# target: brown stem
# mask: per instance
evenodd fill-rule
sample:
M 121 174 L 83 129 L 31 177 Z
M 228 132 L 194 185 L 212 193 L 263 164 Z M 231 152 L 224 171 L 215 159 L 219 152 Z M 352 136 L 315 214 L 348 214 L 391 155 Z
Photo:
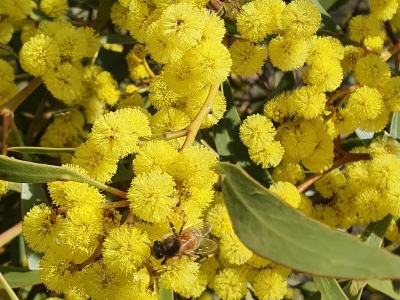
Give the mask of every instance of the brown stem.
M 399 41 L 396 35 L 393 30 L 389 21 L 385 21 L 384 24 L 385 30 L 392 43 L 393 44 L 397 44 Z
M 356 83 L 344 89 L 340 90 L 338 90 L 332 94 L 331 95 L 328 100 L 326 106 L 331 105 L 334 101 L 334 100 L 343 95 L 349 94 L 350 93 L 354 91 L 360 84 L 358 83 Z
M 308 187 L 309 187 L 325 175 L 334 169 L 338 167 L 347 163 L 352 162 L 363 160 L 368 160 L 372 157 L 368 154 L 357 154 L 347 153 L 340 159 L 335 161 L 331 168 L 321 173 L 317 174 L 315 174 L 310 177 L 303 183 L 297 187 L 299 194 L 305 192 Z
M 7 244 L 16 237 L 22 232 L 22 222 L 20 222 L 8 229 L 4 232 L 0 234 L 0 247 L 2 247 Z
M 196 116 L 189 125 L 186 129 L 187 129 L 187 133 L 185 141 L 180 150 L 180 152 L 184 149 L 191 146 L 205 117 L 211 112 L 212 108 L 213 102 L 218 91 L 220 84 L 220 83 L 211 86 L 210 89 L 209 93 L 203 105 L 200 109 Z
M 381 54 L 381 58 L 385 61 L 389 60 L 391 56 L 398 52 L 400 49 L 400 42 L 399 42 L 395 44 L 386 51 L 385 51 Z
M 14 97 L 6 103 L 1 106 L 0 107 L 0 111 L 5 110 L 3 109 L 8 109 L 13 112 L 15 112 L 18 107 L 42 82 L 42 81 L 41 77 L 36 77 L 31 81 L 30 81 L 28 85 L 23 89 Z
M 104 236 L 100 235 L 99 235 L 98 239 L 99 243 L 97 247 L 91 256 L 86 260 L 80 264 L 78 264 L 78 269 L 81 270 L 85 267 L 93 262 L 100 256 L 103 246 Z

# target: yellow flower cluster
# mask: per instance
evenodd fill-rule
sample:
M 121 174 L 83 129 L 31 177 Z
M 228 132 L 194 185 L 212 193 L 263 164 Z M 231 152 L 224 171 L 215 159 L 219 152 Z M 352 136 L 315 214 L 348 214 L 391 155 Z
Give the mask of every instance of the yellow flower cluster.
M 35 76 L 41 76 L 47 88 L 54 96 L 70 106 L 79 103 L 79 98 L 81 94 L 83 75 L 83 67 L 81 61 L 84 57 L 92 57 L 99 49 L 100 43 L 92 28 L 86 27 L 77 28 L 65 21 L 57 21 L 53 22 L 41 23 L 35 33 L 23 46 L 20 52 L 20 63 L 24 70 Z
M 158 111 L 154 116 L 151 123 L 153 132 L 158 133 L 169 131 L 179 130 L 187 126 L 196 115 L 206 98 L 211 85 L 218 84 L 225 80 L 229 74 L 232 63 L 228 49 L 221 43 L 225 33 L 224 22 L 217 16 L 205 8 L 208 1 L 196 1 L 189 3 L 171 3 L 167 1 L 157 1 L 150 4 L 136 0 L 131 2 L 121 1 L 114 3 L 111 13 L 111 18 L 116 25 L 129 30 L 132 36 L 140 42 L 145 43 L 147 51 L 156 62 L 164 65 L 162 74 L 151 81 L 149 99 Z M 145 55 L 142 50 L 134 50 L 127 57 L 131 77 L 136 79 L 148 77 L 144 64 Z M 201 128 L 206 128 L 216 124 L 227 108 L 223 94 L 219 92 L 213 103 L 211 112 L 202 123 Z
M 15 83 L 14 82 L 15 77 L 14 74 L 14 70 L 12 66 L 7 62 L 4 60 L 0 59 L 0 79 L 1 83 L 0 88 L 0 105 L 4 104 L 16 95 L 18 91 L 18 89 Z

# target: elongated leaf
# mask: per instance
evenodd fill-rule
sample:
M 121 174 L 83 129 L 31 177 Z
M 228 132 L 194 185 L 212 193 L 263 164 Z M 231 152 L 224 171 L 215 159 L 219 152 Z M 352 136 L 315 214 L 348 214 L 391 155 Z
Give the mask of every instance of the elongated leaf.
M 270 175 L 267 171 L 256 165 L 252 162 L 248 154 L 248 150 L 241 141 L 239 137 L 239 128 L 241 121 L 233 101 L 233 98 L 228 81 L 223 83 L 224 94 L 227 101 L 227 110 L 223 118 L 213 127 L 215 135 L 215 144 L 221 161 L 226 161 L 234 163 L 244 169 L 260 182 L 266 186 L 269 186 L 272 182 Z
M 43 183 L 55 181 L 68 181 L 85 182 L 101 189 L 106 189 L 107 186 L 73 171 L 60 167 L 23 161 L 0 155 L 0 179 L 6 181 L 26 183 Z
M 379 221 L 369 224 L 363 232 L 360 238 L 365 244 L 378 248 L 381 246 L 385 232 L 386 232 L 391 222 L 393 217 L 389 215 Z M 347 294 L 355 299 L 359 299 L 361 297 L 362 291 L 368 281 L 366 280 L 357 280 L 352 282 Z
M 17 288 L 27 286 L 29 286 L 41 283 L 41 280 L 39 276 L 39 271 L 36 270 L 34 271 L 23 268 L 13 267 L 0 267 L 0 270 L 3 275 L 8 283 L 12 288 Z M 3 287 L 0 283 L 0 288 L 4 288 Z
M 360 300 L 360 299 L 362 295 L 363 289 L 356 290 L 358 289 L 356 283 L 355 285 L 355 281 L 350 281 L 343 287 L 343 291 L 347 296 L 349 300 Z M 355 291 L 352 291 L 352 289 L 355 289 Z
M 396 139 L 400 139 L 400 112 L 395 112 L 392 117 L 390 129 L 390 133 L 391 137 L 395 138 Z
M 343 34 L 343 30 L 341 29 L 339 25 L 336 24 L 329 14 L 325 9 L 320 3 L 318 0 L 311 0 L 309 1 L 316 5 L 319 10 L 321 14 L 322 19 L 321 23 L 320 28 L 334 32 L 339 34 Z
M 110 19 L 110 14 L 111 8 L 113 4 L 116 0 L 100 0 L 99 3 L 97 15 L 97 22 L 95 28 L 97 31 L 101 31 L 101 29 Z
M 400 300 L 400 295 L 399 291 L 394 289 L 393 284 L 390 280 L 382 280 L 372 279 L 368 281 L 368 286 L 394 299 L 399 300 Z
M 28 211 L 34 206 L 44 203 L 44 204 L 49 205 L 48 200 L 42 185 L 40 184 L 34 184 L 22 183 L 21 202 L 22 216 L 25 216 Z M 37 253 L 32 250 L 24 242 L 25 251 L 28 263 L 29 270 L 39 270 L 39 262 L 42 258 L 42 254 Z
M 348 299 L 341 288 L 338 283 L 335 279 L 331 279 L 315 277 L 314 276 L 313 280 L 316 286 L 320 292 L 321 294 L 321 299 L 324 300 L 348 300 Z
M 15 152 L 32 154 L 33 153 L 38 154 L 42 154 L 61 153 L 74 153 L 76 149 L 74 148 L 58 148 L 38 147 L 31 147 L 23 146 L 25 147 L 20 146 L 22 147 L 10 147 L 6 150 L 10 151 Z
M 159 290 L 159 300 L 172 300 L 174 299 L 174 295 L 173 291 L 167 290 L 165 289 L 161 286 Z
M 285 203 L 268 191 L 238 167 L 227 163 L 220 163 L 218 169 L 223 174 L 222 189 L 227 207 L 235 230 L 240 240 L 250 249 L 261 256 L 298 271 L 324 277 L 361 279 L 378 278 L 400 278 L 400 259 L 388 252 L 364 244 L 350 235 L 334 230 L 320 223 L 308 218 Z

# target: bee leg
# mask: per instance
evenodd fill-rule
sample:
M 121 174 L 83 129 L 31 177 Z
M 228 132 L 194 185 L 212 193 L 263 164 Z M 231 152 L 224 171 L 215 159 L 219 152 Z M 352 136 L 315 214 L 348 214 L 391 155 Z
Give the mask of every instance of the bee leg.
M 161 265 L 164 265 L 166 262 L 168 258 L 166 256 L 165 258 L 161 263 Z
M 147 270 L 149 275 L 149 281 L 148 290 L 153 291 L 154 291 L 154 280 L 155 276 L 154 275 L 154 271 L 152 267 L 148 262 L 145 262 L 143 263 Z
M 179 233 L 180 235 L 182 232 L 184 227 L 188 221 L 188 219 L 187 214 L 183 211 L 182 210 L 183 216 L 183 220 Z

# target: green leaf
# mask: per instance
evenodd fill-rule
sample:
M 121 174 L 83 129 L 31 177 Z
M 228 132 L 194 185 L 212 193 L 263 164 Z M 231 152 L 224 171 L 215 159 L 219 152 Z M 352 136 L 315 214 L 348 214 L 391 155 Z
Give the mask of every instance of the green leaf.
M 108 186 L 68 169 L 55 166 L 35 163 L 23 161 L 0 155 L 0 179 L 6 181 L 26 183 L 43 183 L 57 181 L 69 181 L 84 182 L 102 189 L 108 189 Z
M 338 283 L 335 279 L 331 279 L 314 277 L 313 280 L 315 284 L 316 288 L 317 287 L 321 294 L 321 299 L 324 300 L 348 300 L 348 299 L 341 288 Z
M 116 0 L 100 0 L 99 3 L 97 15 L 95 28 L 97 31 L 101 31 L 101 29 L 110 19 L 110 14 L 111 8 L 113 4 Z
M 161 285 L 159 291 L 159 300 L 174 300 L 174 295 L 173 291 L 168 290 L 164 289 Z
M 32 154 L 42 154 L 61 153 L 74 153 L 76 149 L 74 148 L 59 148 L 39 147 L 20 146 L 18 147 L 11 147 L 7 148 L 7 151 Z
M 239 33 L 237 29 L 237 26 L 235 22 L 228 18 L 224 18 L 225 24 L 225 28 L 229 34 L 238 35 Z
M 394 112 L 392 118 L 390 128 L 390 136 L 396 139 L 400 139 L 400 112 Z
M 234 104 L 230 86 L 226 80 L 223 84 L 224 95 L 227 101 L 227 110 L 223 118 L 213 128 L 215 136 L 215 144 L 221 161 L 225 161 L 234 163 L 244 169 L 260 182 L 266 186 L 272 185 L 272 179 L 268 171 L 263 169 L 252 162 L 248 154 L 248 150 L 241 141 L 239 137 L 239 129 L 241 121 Z
M 345 3 L 349 1 L 350 0 L 319 0 L 320 5 L 327 11 L 331 10 L 329 9 L 334 9 L 341 6 Z
M 320 3 L 318 0 L 310 0 L 312 3 L 316 5 L 319 10 L 321 14 L 322 19 L 320 27 L 322 29 L 331 31 L 338 34 L 344 34 L 343 30 L 341 29 L 339 25 L 336 24 L 329 14 L 325 9 Z
M 375 248 L 365 244 L 350 235 L 332 229 L 316 221 L 310 219 L 281 200 L 267 190 L 238 167 L 227 163 L 220 163 L 218 169 L 223 175 L 222 188 L 227 208 L 235 230 L 240 240 L 250 249 L 257 254 L 275 262 L 301 272 L 323 277 L 363 279 L 376 278 L 400 278 L 400 258 L 386 251 Z
M 118 34 L 108 33 L 106 34 L 100 35 L 100 40 L 102 44 L 108 43 L 111 44 L 134 44 L 138 43 L 137 41 L 132 38 L 129 34 L 124 35 Z
M 39 276 L 39 271 L 37 270 L 29 270 L 24 268 L 12 267 L 10 266 L 6 267 L 0 266 L 0 270 L 3 275 L 8 283 L 12 288 L 16 288 L 38 284 L 42 282 Z M 0 283 L 0 288 L 5 288 L 1 285 Z
M 356 282 L 357 281 L 350 281 L 343 287 L 343 291 L 347 296 L 349 300 L 360 300 L 361 297 L 363 292 L 363 287 L 362 289 L 358 289 Z
M 368 281 L 368 286 L 392 298 L 398 300 L 400 300 L 400 294 L 398 290 L 397 290 L 393 287 L 393 283 L 389 280 L 382 280 L 372 279 Z

